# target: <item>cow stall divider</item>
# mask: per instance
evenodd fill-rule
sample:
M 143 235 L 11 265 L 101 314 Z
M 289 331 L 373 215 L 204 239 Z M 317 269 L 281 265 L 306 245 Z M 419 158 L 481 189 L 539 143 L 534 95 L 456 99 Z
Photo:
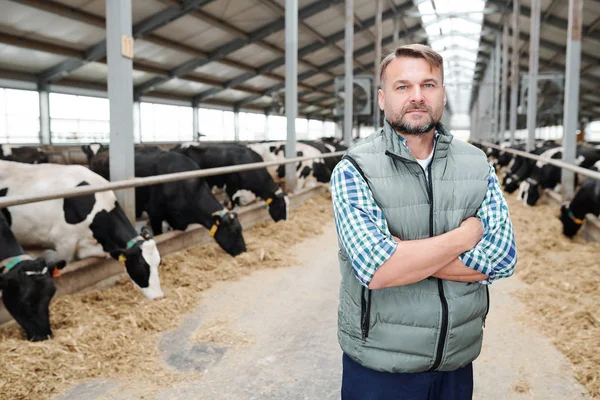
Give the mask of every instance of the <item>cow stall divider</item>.
M 313 157 L 299 157 L 276 161 L 240 165 L 199 170 L 112 182 L 106 185 L 98 185 L 82 187 L 66 191 L 27 196 L 11 196 L 0 198 L 0 208 L 55 199 L 72 197 L 104 191 L 144 186 L 192 178 L 211 176 L 309 160 L 316 158 L 340 157 L 346 152 L 336 152 Z M 61 276 L 55 279 L 57 290 L 56 295 L 59 296 L 108 286 L 114 283 L 126 275 L 122 265 L 111 258 L 101 258 L 91 257 L 68 264 L 61 272 Z M 161 256 L 165 256 L 190 247 L 212 242 L 209 231 L 201 225 L 193 224 L 184 231 L 170 231 L 154 237 Z M 249 228 L 259 223 L 272 220 L 264 202 L 260 202 L 238 208 L 238 217 L 244 229 Z M 290 208 L 295 209 L 313 196 L 322 194 L 328 190 L 324 185 L 318 185 L 289 195 L 290 203 Z M 12 318 L 0 301 L 0 325 L 10 322 Z
M 600 172 L 568 163 L 558 159 L 554 159 L 547 157 L 543 157 L 523 151 L 501 146 L 490 142 L 478 140 L 470 140 L 470 142 L 509 153 L 556 166 L 562 169 L 570 170 L 579 175 L 600 181 Z M 582 237 L 587 240 L 596 242 L 600 242 L 600 218 L 588 213 L 586 216 L 586 221 L 581 230 Z M 542 201 L 560 207 L 564 202 L 560 194 L 551 189 L 544 189 L 543 194 Z

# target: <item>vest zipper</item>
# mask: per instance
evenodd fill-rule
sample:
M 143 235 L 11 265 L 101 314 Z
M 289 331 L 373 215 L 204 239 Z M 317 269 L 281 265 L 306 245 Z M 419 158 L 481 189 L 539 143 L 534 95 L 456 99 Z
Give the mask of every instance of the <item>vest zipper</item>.
M 441 334 L 438 341 L 438 346 L 435 361 L 430 371 L 435 371 L 440 366 L 447 334 L 448 326 L 448 307 L 447 300 L 444 293 L 443 283 L 441 279 L 433 278 L 438 280 L 438 290 L 442 307 L 442 317 Z M 427 179 L 427 175 L 424 168 L 419 165 L 422 171 L 426 181 L 429 198 L 430 208 L 429 229 L 430 237 L 434 237 L 433 214 L 433 198 L 432 175 L 432 165 L 435 159 L 435 154 L 436 146 L 434 145 L 433 155 L 430 164 L 428 165 L 429 177 L 431 179 Z M 416 162 L 416 161 L 406 159 L 396 155 L 388 151 L 384 154 L 403 161 Z
M 486 306 L 486 311 L 483 320 L 483 327 L 485 327 L 485 324 L 487 316 L 489 312 L 490 306 L 490 305 L 489 286 L 490 285 L 486 285 L 486 297 L 487 301 Z
M 370 318 L 371 300 L 372 290 L 368 289 L 368 305 L 366 304 L 365 295 L 365 288 L 363 285 L 361 292 L 361 331 L 362 341 L 365 342 L 368 336 L 369 332 L 370 322 Z

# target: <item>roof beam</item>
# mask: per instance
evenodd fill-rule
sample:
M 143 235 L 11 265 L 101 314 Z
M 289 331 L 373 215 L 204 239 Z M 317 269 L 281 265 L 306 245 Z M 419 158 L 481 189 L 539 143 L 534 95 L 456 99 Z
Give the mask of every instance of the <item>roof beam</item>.
M 186 0 L 180 7 L 169 7 L 135 24 L 132 29 L 133 38 L 139 38 L 181 17 L 197 7 L 201 7 L 215 0 Z M 88 62 L 96 61 L 106 56 L 106 39 L 85 50 L 83 59 L 75 59 L 67 60 L 44 71 L 38 77 L 39 84 L 46 84 L 54 82 L 64 77 L 74 70 L 82 66 Z
M 248 34 L 248 39 L 235 39 L 209 53 L 207 57 L 193 59 L 178 66 L 169 71 L 169 76 L 166 77 L 156 78 L 138 86 L 134 90 L 134 97 L 138 97 L 147 91 L 152 90 L 157 86 L 163 84 L 176 77 L 181 77 L 210 62 L 217 61 L 249 44 L 259 41 L 272 34 L 282 30 L 285 26 L 285 18 L 281 17 L 275 21 L 255 30 Z M 303 8 L 299 12 L 299 19 L 304 19 L 323 11 L 341 0 L 320 0 Z
M 285 58 L 283 57 L 259 67 L 258 74 L 245 74 L 237 77 L 230 81 L 230 87 L 232 87 L 265 72 L 268 72 L 276 68 L 285 64 Z M 326 38 L 326 43 L 316 42 L 306 46 L 299 50 L 298 56 L 301 57 L 326 47 L 328 43 L 334 43 L 344 38 L 344 29 L 331 35 Z M 334 59 L 335 62 L 330 62 L 318 67 L 318 72 L 312 71 L 308 71 L 301 74 L 297 77 L 299 82 L 315 75 L 321 71 L 328 71 L 333 67 L 344 63 L 344 56 Z M 355 26 L 354 29 L 355 34 L 374 25 L 375 21 L 375 16 L 363 22 L 361 26 Z M 374 44 L 371 44 L 353 53 L 353 58 L 357 58 L 374 50 Z M 194 97 L 197 102 L 216 94 L 219 90 L 210 90 L 201 93 Z M 403 12 L 413 7 L 412 1 L 408 1 L 397 7 L 398 12 Z M 382 14 L 382 21 L 392 18 L 395 14 L 393 10 L 389 9 Z M 283 88 L 284 84 L 282 83 L 267 89 L 262 94 L 267 95 L 273 91 Z M 255 100 L 259 97 L 252 96 L 240 101 L 239 104 L 245 104 Z M 382 41 L 382 45 L 388 44 L 393 42 L 392 36 L 390 36 Z M 418 25 L 410 29 L 415 32 L 422 28 Z

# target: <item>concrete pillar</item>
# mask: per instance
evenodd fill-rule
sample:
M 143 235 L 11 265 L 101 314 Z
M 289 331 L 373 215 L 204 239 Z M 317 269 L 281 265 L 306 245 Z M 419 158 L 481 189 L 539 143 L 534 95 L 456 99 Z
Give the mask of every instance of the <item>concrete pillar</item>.
M 264 129 L 263 140 L 268 140 L 269 134 L 269 128 L 270 116 L 269 112 L 266 111 L 265 114 L 265 124 Z
M 382 4 L 383 0 L 376 0 L 376 11 L 375 15 L 376 21 L 376 33 L 375 50 L 373 90 L 374 91 L 373 100 L 373 121 L 374 131 L 378 130 L 380 126 L 380 115 L 381 115 L 377 99 L 378 97 L 378 90 L 380 83 L 380 71 L 379 67 L 382 57 L 382 51 L 381 47 L 382 37 Z
M 193 117 L 192 124 L 193 124 L 192 128 L 193 136 L 192 141 L 200 141 L 199 132 L 200 134 L 199 117 L 199 107 L 196 105 L 192 107 Z
M 239 108 L 234 108 L 233 114 L 234 118 L 234 141 L 239 141 L 240 136 L 240 132 L 239 113 Z
M 353 26 L 354 22 L 353 5 L 353 0 L 345 0 L 345 69 L 344 102 L 344 143 L 346 146 L 350 146 L 352 139 L 353 111 L 353 41 L 354 31 Z
M 510 120 L 509 124 L 510 134 L 510 145 L 514 144 L 517 125 L 518 88 L 519 84 L 519 61 L 520 57 L 519 52 L 519 38 L 520 26 L 519 22 L 520 8 L 520 0 L 513 0 L 512 29 L 513 30 L 512 37 L 512 49 L 511 72 L 511 83 L 510 106 Z
M 501 76 L 502 54 L 501 49 L 502 37 L 501 33 L 496 35 L 496 40 L 494 56 L 494 106 L 494 128 L 493 135 L 496 140 L 500 140 L 500 104 Z
M 286 158 L 292 158 L 296 157 L 296 120 L 298 113 L 298 95 L 297 91 L 298 81 L 298 0 L 286 0 L 285 7 L 285 103 L 285 112 L 287 120 L 287 137 L 285 154 Z M 296 187 L 296 181 L 295 164 L 286 164 L 285 172 L 286 180 L 286 187 L 289 192 L 293 192 Z
M 39 138 L 40 144 L 49 145 L 51 144 L 50 118 L 49 105 L 49 93 L 46 87 L 41 85 L 38 87 L 39 99 L 40 128 L 40 136 Z
M 563 161 L 574 164 L 576 156 L 576 134 L 578 119 L 580 76 L 581 54 L 581 43 L 583 16 L 583 0 L 569 0 L 569 14 L 567 48 L 565 78 L 565 85 L 564 107 L 563 112 L 564 118 L 563 123 L 564 127 L 563 136 Z M 574 194 L 575 177 L 573 172 L 562 168 L 562 180 L 563 200 L 570 200 Z
M 141 137 L 142 139 L 141 132 L 142 127 L 141 124 L 141 104 L 138 100 L 133 103 L 133 115 L 134 137 L 134 142 L 136 143 L 140 143 L 142 142 Z
M 110 175 L 111 181 L 123 180 L 134 177 L 134 140 L 133 117 L 133 90 L 132 67 L 133 48 L 132 29 L 132 15 L 131 0 L 106 0 L 106 15 L 108 82 L 108 93 L 110 105 Z M 116 191 L 117 198 L 129 219 L 135 223 L 135 189 L 127 189 Z
M 531 13 L 530 17 L 531 21 L 530 36 L 529 63 L 528 85 L 527 116 L 527 128 L 528 134 L 526 147 L 528 151 L 532 151 L 535 147 L 535 134 L 537 119 L 537 87 L 539 60 L 540 19 L 541 9 L 541 0 L 531 0 Z
M 507 16 L 503 20 L 502 52 L 501 85 L 500 112 L 500 121 L 499 126 L 500 136 L 500 140 L 503 141 L 505 137 L 507 114 L 507 102 L 508 80 L 508 51 L 509 45 L 508 22 L 509 22 Z

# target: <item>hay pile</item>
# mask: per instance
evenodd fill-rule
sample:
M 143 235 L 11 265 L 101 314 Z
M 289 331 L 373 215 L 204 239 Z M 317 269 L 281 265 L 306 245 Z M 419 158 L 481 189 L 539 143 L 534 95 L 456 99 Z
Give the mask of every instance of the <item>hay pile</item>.
M 214 281 L 235 279 L 262 268 L 274 268 L 294 265 L 295 260 L 289 255 L 294 244 L 322 232 L 321 224 L 332 219 L 330 196 L 315 196 L 290 214 L 290 221 L 265 222 L 245 231 L 248 252 L 235 258 L 230 257 L 213 243 L 190 249 L 165 257 L 160 268 L 161 283 L 165 294 L 165 299 L 148 302 L 126 277 L 114 286 L 104 290 L 55 298 L 51 305 L 51 324 L 55 337 L 49 341 L 37 343 L 27 342 L 17 325 L 0 328 L 0 399 L 46 399 L 54 396 L 80 381 L 100 376 L 122 380 L 134 380 L 150 389 L 169 386 L 198 376 L 190 373 L 183 374 L 168 368 L 156 347 L 162 332 L 176 328 L 184 314 L 195 309 L 201 299 L 202 291 L 210 287 Z M 209 332 L 203 340 L 217 334 Z
M 527 207 L 513 195 L 506 195 L 515 229 L 519 259 L 516 274 L 530 286 L 525 290 L 517 293 L 518 297 L 533 311 L 527 318 L 551 338 L 553 342 L 570 360 L 574 364 L 576 377 L 586 387 L 593 398 L 600 398 L 600 243 L 589 243 L 578 237 L 572 240 L 562 236 L 562 225 L 558 219 L 558 207 L 539 204 L 535 208 Z

